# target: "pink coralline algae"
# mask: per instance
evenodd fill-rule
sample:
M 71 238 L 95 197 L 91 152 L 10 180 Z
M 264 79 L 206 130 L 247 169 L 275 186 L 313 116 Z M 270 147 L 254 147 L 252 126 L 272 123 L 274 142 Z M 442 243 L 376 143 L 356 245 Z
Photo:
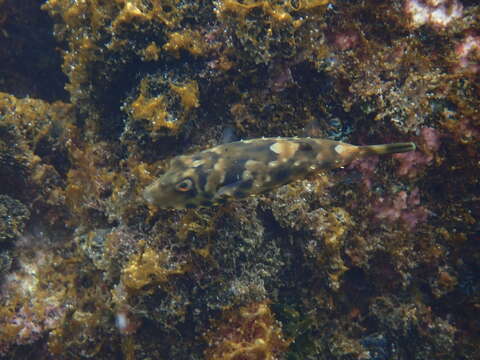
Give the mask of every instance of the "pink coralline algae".
M 458 65 L 456 70 L 474 74 L 480 70 L 480 36 L 474 36 L 470 34 L 465 37 L 462 42 L 457 45 L 455 49 L 455 53 L 458 59 Z
M 400 161 L 400 165 L 396 173 L 401 176 L 407 176 L 411 178 L 415 177 L 426 167 L 432 163 L 435 154 L 438 150 L 440 146 L 440 140 L 441 136 L 437 129 L 426 127 L 420 131 L 418 143 L 417 142 L 419 150 L 402 154 L 397 154 L 393 157 Z
M 430 127 L 426 127 L 421 130 L 421 139 L 426 148 L 426 149 L 430 154 L 430 152 L 434 152 L 438 150 L 440 146 L 440 136 L 439 132 L 435 129 Z
M 444 28 L 453 20 L 460 18 L 463 12 L 463 4 L 456 0 L 405 0 L 405 11 L 410 19 L 410 24 L 414 29 L 424 25 L 430 25 L 436 29 L 440 29 Z
M 35 257 L 29 262 L 19 261 L 18 270 L 11 273 L 3 279 L 3 283 L 0 289 L 0 299 L 2 299 L 3 312 L 0 316 L 0 355 L 7 353 L 11 346 L 15 344 L 20 345 L 31 344 L 37 341 L 44 336 L 48 331 L 56 328 L 64 319 L 66 312 L 66 305 L 59 302 L 59 296 L 52 295 L 48 297 L 41 297 L 40 283 L 38 279 L 40 268 L 46 264 L 49 259 L 47 255 L 41 251 L 38 251 Z
M 373 210 L 375 214 L 375 218 L 393 223 L 398 222 L 402 223 L 410 230 L 414 229 L 418 224 L 426 221 L 428 217 L 429 212 L 424 206 L 420 206 L 420 192 L 418 188 L 414 188 L 409 194 L 405 191 L 400 191 L 391 199 L 381 197 L 377 199 L 373 206 Z
M 370 156 L 363 159 L 358 159 L 352 162 L 348 167 L 350 169 L 354 169 L 362 174 L 362 183 L 366 190 L 370 190 L 372 186 L 372 180 L 374 176 L 377 165 L 379 161 L 379 156 Z
M 334 47 L 342 51 L 344 51 L 355 47 L 359 44 L 360 38 L 358 33 L 354 31 L 347 31 L 343 32 L 337 33 L 333 35 L 333 40 L 332 40 Z

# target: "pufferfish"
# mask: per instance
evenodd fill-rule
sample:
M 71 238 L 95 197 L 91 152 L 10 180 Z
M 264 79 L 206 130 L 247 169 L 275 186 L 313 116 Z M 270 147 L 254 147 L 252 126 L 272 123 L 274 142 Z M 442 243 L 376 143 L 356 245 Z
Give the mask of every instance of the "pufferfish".
M 168 170 L 145 189 L 143 195 L 147 202 L 161 208 L 194 208 L 200 206 L 207 207 L 217 204 L 223 204 L 232 199 L 239 199 L 266 192 L 319 171 L 344 166 L 356 159 L 371 155 L 380 155 L 413 151 L 416 145 L 412 142 L 364 146 L 356 146 L 341 142 L 316 138 L 304 138 L 263 138 L 239 141 L 220 145 L 194 154 L 175 157 L 172 161 Z

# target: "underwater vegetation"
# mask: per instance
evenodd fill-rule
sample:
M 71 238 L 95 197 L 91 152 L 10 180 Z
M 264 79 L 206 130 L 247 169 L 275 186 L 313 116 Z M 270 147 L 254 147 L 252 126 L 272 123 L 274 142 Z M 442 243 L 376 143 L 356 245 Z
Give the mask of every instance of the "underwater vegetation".
M 480 5 L 470 0 L 329 1 L 325 0 L 46 0 L 0 0 L 0 299 L 0 359 L 269 359 L 474 360 L 480 358 L 480 73 Z M 385 157 L 368 156 L 341 168 L 319 172 L 268 192 L 217 206 L 178 210 L 148 204 L 143 197 L 146 188 L 169 169 L 170 160 L 181 154 L 193 154 L 237 138 L 248 139 L 266 137 L 318 137 L 360 145 L 413 141 L 417 150 Z

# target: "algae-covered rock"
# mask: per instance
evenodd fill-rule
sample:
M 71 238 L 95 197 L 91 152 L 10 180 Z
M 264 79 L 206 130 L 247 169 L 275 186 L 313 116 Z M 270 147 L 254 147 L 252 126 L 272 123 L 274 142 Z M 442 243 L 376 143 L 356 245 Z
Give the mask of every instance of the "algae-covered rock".
M 67 100 L 69 95 L 64 89 L 66 77 L 61 70 L 62 57 L 58 50 L 58 46 L 53 33 L 54 23 L 47 13 L 40 9 L 40 4 L 35 0 L 20 0 L 16 1 L 2 0 L 0 4 L 0 62 L 2 66 L 0 73 L 0 91 L 9 93 L 20 98 L 29 97 L 41 99 L 46 101 Z
M 10 242 L 14 240 L 23 233 L 26 223 L 30 217 L 30 212 L 26 206 L 19 201 L 12 198 L 6 195 L 0 195 L 0 243 Z

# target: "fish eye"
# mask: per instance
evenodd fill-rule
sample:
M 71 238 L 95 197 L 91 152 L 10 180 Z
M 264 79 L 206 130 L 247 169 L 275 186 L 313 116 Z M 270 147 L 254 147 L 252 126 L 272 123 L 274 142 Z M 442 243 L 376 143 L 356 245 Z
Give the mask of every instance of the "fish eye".
M 186 178 L 177 183 L 175 187 L 176 189 L 177 190 L 181 192 L 186 192 L 192 189 L 193 185 L 193 181 L 189 178 Z

